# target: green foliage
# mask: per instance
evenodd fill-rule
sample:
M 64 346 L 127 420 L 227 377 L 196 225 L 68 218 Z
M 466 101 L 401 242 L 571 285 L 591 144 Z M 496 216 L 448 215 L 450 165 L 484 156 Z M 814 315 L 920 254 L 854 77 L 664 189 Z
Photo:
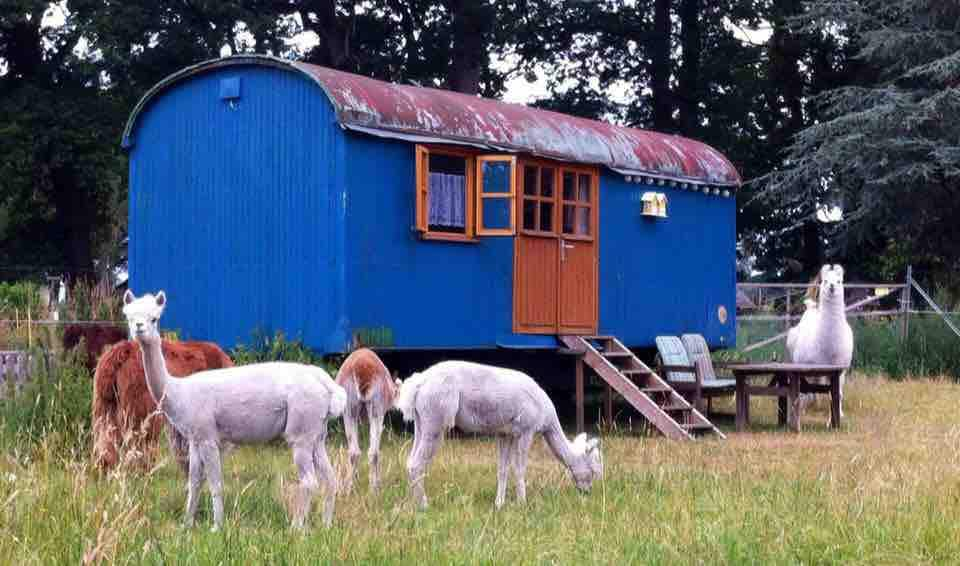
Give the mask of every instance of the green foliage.
M 37 349 L 32 351 L 32 373 L 19 392 L 15 393 L 11 384 L 0 403 L 0 448 L 8 453 L 16 451 L 27 455 L 41 444 L 55 453 L 85 459 L 90 439 L 90 425 L 92 398 L 92 377 L 82 361 L 82 343 L 79 348 L 60 356 Z
M 291 340 L 287 339 L 283 333 L 279 331 L 272 336 L 256 330 L 249 345 L 239 344 L 229 354 L 236 365 L 242 365 L 273 361 L 285 361 L 302 363 L 321 366 L 331 371 L 335 370 L 335 367 L 303 343 L 301 339 Z
M 41 300 L 38 285 L 30 281 L 21 281 L 17 282 L 0 282 L 0 318 L 11 319 L 18 317 L 26 320 L 28 311 L 34 320 L 40 318 L 41 312 Z
M 881 0 L 815 0 L 797 23 L 810 33 L 843 37 L 856 52 L 853 71 L 843 83 L 815 98 L 821 119 L 804 127 L 795 138 L 784 166 L 767 177 L 766 195 L 782 209 L 840 206 L 845 213 L 834 237 L 837 254 L 870 267 L 888 253 L 901 265 L 905 258 L 938 283 L 955 289 L 960 283 L 960 224 L 952 220 L 960 214 L 956 191 L 960 178 L 960 152 L 955 148 L 960 129 L 960 37 L 955 31 L 960 9 L 956 3 L 937 0 L 908 0 L 900 2 Z

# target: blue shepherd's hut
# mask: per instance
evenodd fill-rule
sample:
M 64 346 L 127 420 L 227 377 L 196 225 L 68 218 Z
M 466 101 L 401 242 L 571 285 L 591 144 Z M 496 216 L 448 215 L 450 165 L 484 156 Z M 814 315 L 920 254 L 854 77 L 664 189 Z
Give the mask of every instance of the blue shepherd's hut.
M 129 264 L 131 288 L 138 292 L 165 288 L 170 299 L 165 321 L 185 337 L 211 339 L 227 347 L 249 339 L 254 329 L 283 331 L 323 353 L 340 353 L 359 343 L 386 349 L 436 349 L 557 348 L 559 335 L 611 335 L 629 347 L 651 347 L 657 334 L 702 333 L 711 347 L 733 346 L 735 338 L 735 192 L 741 180 L 725 156 L 697 141 L 436 89 L 393 84 L 325 68 L 266 56 L 236 56 L 204 62 L 168 76 L 145 95 L 131 113 L 121 142 L 129 154 Z

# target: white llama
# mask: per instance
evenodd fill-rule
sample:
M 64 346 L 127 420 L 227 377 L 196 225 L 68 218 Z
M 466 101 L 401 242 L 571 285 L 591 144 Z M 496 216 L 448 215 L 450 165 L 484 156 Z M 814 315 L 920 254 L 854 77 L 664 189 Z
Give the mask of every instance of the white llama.
M 294 462 L 298 468 L 300 485 L 292 523 L 297 529 L 304 526 L 313 494 L 318 488 L 318 473 L 327 486 L 323 518 L 326 525 L 331 525 L 335 505 L 336 477 L 326 452 L 327 420 L 341 415 L 346 403 L 346 393 L 322 368 L 301 364 L 274 362 L 198 372 L 190 379 L 170 378 L 162 353 L 158 323 L 166 303 L 164 292 L 137 298 L 128 290 L 124 296 L 124 312 L 132 334 L 141 347 L 148 390 L 172 426 L 187 439 L 189 450 L 189 472 L 185 523 L 192 527 L 196 514 L 200 485 L 205 474 L 212 495 L 214 514 L 214 531 L 223 526 L 221 450 L 225 443 L 237 444 L 264 443 L 282 437 L 292 449 Z
M 348 441 L 349 469 L 347 476 L 347 492 L 352 488 L 360 455 L 358 424 L 361 413 L 365 410 L 369 424 L 369 442 L 368 455 L 370 486 L 372 491 L 378 491 L 380 483 L 380 443 L 383 427 L 384 416 L 393 407 L 401 380 L 393 381 L 388 370 L 379 357 L 370 349 L 360 348 L 349 355 L 337 373 L 336 382 L 345 389 L 347 396 L 347 406 L 343 416 L 345 433 Z
M 844 272 L 841 265 L 823 265 L 819 277 L 819 305 L 813 306 L 808 302 L 806 311 L 797 325 L 788 332 L 786 343 L 786 350 L 788 361 L 799 363 L 838 365 L 849 367 L 852 361 L 854 342 L 853 332 L 846 319 L 843 278 Z M 842 416 L 842 404 L 846 370 L 840 376 L 840 415 Z
M 530 377 L 518 371 L 461 361 L 445 361 L 437 364 L 403 382 L 397 404 L 403 413 L 404 419 L 415 423 L 414 445 L 407 461 L 408 474 L 414 498 L 421 508 L 428 507 L 423 482 L 427 467 L 437 450 L 445 432 L 455 425 L 464 431 L 496 434 L 499 451 L 497 492 L 494 506 L 500 508 L 505 500 L 509 470 L 513 466 L 518 501 L 525 500 L 525 474 L 529 449 L 537 432 L 541 433 L 554 454 L 570 471 L 577 487 L 582 491 L 588 491 L 594 481 L 602 477 L 602 457 L 598 439 L 587 439 L 585 434 L 578 435 L 572 443 L 568 441 L 560 425 L 554 405 L 540 386 Z

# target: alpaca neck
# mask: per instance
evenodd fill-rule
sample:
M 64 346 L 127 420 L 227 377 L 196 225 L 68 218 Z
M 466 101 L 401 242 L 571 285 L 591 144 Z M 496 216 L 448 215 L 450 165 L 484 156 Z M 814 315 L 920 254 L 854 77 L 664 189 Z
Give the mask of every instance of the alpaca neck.
M 819 309 L 819 317 L 822 322 L 833 322 L 839 319 L 846 319 L 845 311 L 846 311 L 844 298 L 841 290 L 837 295 L 832 297 L 821 294 Z
M 169 404 L 169 400 L 166 396 L 169 392 L 167 385 L 169 378 L 164 358 L 162 352 L 161 340 L 145 344 L 138 340 L 142 354 L 144 364 L 146 383 L 149 391 L 151 395 L 161 408 L 166 409 Z
M 581 461 L 581 457 L 572 449 L 571 444 L 565 435 L 559 423 L 558 419 L 554 416 L 554 421 L 543 434 L 544 438 L 554 455 L 559 460 L 572 472 L 577 464 Z

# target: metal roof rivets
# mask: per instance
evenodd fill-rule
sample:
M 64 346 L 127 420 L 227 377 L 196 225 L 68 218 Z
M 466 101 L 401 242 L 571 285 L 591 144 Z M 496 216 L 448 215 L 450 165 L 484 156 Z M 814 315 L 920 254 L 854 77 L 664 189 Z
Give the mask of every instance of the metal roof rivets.
M 729 190 L 724 190 L 722 193 L 723 197 L 728 198 L 726 197 L 730 197 L 731 194 Z
M 703 189 L 703 193 L 708 195 L 710 192 L 710 190 L 708 186 L 705 186 Z
M 713 194 L 715 195 L 719 195 L 720 193 L 720 189 L 718 188 L 714 188 L 713 190 Z
M 628 175 L 626 177 L 625 175 L 625 180 L 628 184 L 629 183 L 633 181 L 633 177 Z

